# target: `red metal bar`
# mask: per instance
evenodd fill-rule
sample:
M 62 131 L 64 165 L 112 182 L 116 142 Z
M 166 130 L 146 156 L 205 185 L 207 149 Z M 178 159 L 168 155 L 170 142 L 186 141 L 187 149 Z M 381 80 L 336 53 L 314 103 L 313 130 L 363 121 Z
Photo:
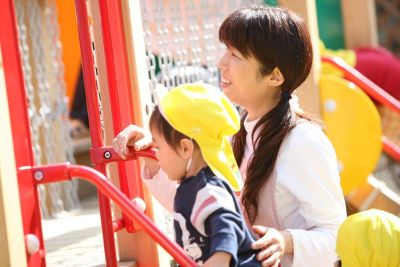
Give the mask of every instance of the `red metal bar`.
M 163 232 L 159 230 L 149 218 L 145 215 L 123 194 L 100 172 L 86 166 L 72 165 L 68 163 L 62 164 L 32 167 L 26 167 L 20 168 L 19 172 L 31 177 L 31 180 L 33 180 L 38 184 L 49 183 L 59 181 L 70 180 L 74 177 L 78 177 L 94 184 L 105 196 L 114 201 L 114 203 L 120 207 L 129 218 L 139 224 L 146 233 L 157 242 L 182 266 L 196 266 L 196 263 L 187 256 L 181 247 L 167 237 Z M 44 175 L 39 181 L 33 179 L 34 174 L 40 172 Z
M 107 147 L 91 148 L 90 150 L 90 154 L 92 163 L 95 164 L 106 164 L 106 163 L 122 161 L 135 160 L 139 157 L 144 157 L 151 158 L 155 160 L 157 160 L 156 156 L 155 155 L 156 151 L 153 149 L 149 149 L 138 151 L 134 151 L 133 147 L 129 147 L 129 153 L 126 158 L 127 159 L 122 159 L 114 150 L 111 146 L 105 146 Z
M 30 166 L 34 165 L 34 161 L 31 138 L 27 99 L 26 94 L 20 53 L 16 18 L 15 14 L 14 1 L 10 0 L 0 0 L 0 7 L 1 13 L 0 20 L 0 44 L 5 76 L 5 81 L 9 106 L 9 110 L 13 140 L 16 167 L 28 165 Z M 27 174 L 22 174 L 18 176 L 18 182 L 24 235 L 33 234 L 39 239 L 40 243 L 39 252 L 27 256 L 28 266 L 45 266 L 45 251 L 41 225 L 40 203 L 38 197 L 38 193 L 32 181 Z
M 394 159 L 399 162 L 400 162 L 400 150 L 399 146 L 398 146 L 387 138 L 388 137 L 382 136 L 382 139 L 384 151 Z
M 400 114 L 400 102 L 385 91 L 362 74 L 355 69 L 346 64 L 342 59 L 335 57 L 322 57 L 322 61 L 330 64 L 341 70 L 344 74 L 344 77 L 355 84 L 359 87 L 373 99 L 379 103 L 383 105 Z M 384 136 L 382 136 L 383 150 L 394 159 L 400 162 L 400 147 L 394 143 Z
M 98 94 L 96 86 L 95 71 L 94 61 L 92 51 L 92 40 L 91 42 L 87 11 L 86 0 L 75 0 L 75 7 L 78 25 L 78 29 L 82 60 L 86 98 L 92 143 L 93 147 L 104 147 L 104 142 L 102 136 L 100 115 Z M 117 260 L 111 209 L 109 201 L 100 191 L 98 195 L 103 237 L 105 255 L 107 266 L 117 266 Z M 106 171 L 104 164 L 99 164 L 94 167 L 105 175 Z
M 127 54 L 126 49 L 125 34 L 123 24 L 123 19 L 121 5 L 121 1 L 114 1 L 100 0 L 99 5 L 101 17 L 101 23 L 103 36 L 103 40 L 109 92 L 114 134 L 116 135 L 129 124 L 134 123 L 134 116 L 132 98 L 130 88 L 130 80 Z M 118 161 L 119 182 L 121 191 L 127 195 L 131 199 L 135 197 L 143 198 L 143 193 L 138 162 L 128 164 L 123 161 Z M 122 214 L 125 221 L 126 228 L 128 232 L 134 232 L 133 224 Z
M 379 103 L 388 107 L 394 111 L 400 114 L 400 102 L 366 77 L 355 69 L 345 63 L 342 59 L 335 57 L 321 57 L 322 61 L 330 64 L 341 70 L 344 74 L 346 79 L 352 82 L 358 86 L 372 98 Z

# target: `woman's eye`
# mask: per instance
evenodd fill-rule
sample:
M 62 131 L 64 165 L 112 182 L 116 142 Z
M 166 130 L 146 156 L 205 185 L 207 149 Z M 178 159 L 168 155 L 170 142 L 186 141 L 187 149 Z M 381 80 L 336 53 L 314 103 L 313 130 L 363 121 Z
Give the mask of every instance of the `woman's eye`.
M 238 55 L 232 52 L 231 55 L 233 57 L 239 59 L 241 59 Z

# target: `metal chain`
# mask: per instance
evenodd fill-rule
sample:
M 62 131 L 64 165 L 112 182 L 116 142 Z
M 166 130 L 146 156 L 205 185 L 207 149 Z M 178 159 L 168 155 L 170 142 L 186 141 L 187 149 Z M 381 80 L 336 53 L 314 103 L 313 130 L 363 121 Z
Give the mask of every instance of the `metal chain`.
M 36 104 L 37 99 L 33 83 L 30 51 L 28 43 L 29 39 L 26 20 L 27 19 L 24 1 L 20 0 L 16 0 L 16 11 L 19 35 L 20 47 L 22 58 L 25 86 L 27 94 L 29 119 L 31 123 L 31 132 L 35 165 L 40 165 L 42 162 L 42 152 L 40 144 L 40 126 L 42 123 L 42 119 L 40 115 L 37 111 Z M 40 196 L 40 201 L 41 209 L 44 219 L 51 216 L 46 204 L 46 190 L 44 185 L 38 185 L 38 192 Z M 32 25 L 29 22 L 28 25 Z
M 30 49 L 28 43 L 28 33 L 26 23 L 26 18 L 25 13 L 24 6 L 21 1 L 16 1 L 16 11 L 18 28 L 20 45 L 20 49 L 22 57 L 22 64 L 23 68 L 25 85 L 25 89 L 27 94 L 28 106 L 28 113 L 31 124 L 30 124 L 32 139 L 35 165 L 41 164 L 41 149 L 39 141 L 40 134 L 39 133 L 39 127 L 41 123 L 41 119 L 37 111 L 35 103 L 36 100 L 34 87 L 32 79 L 32 69 L 30 63 Z
M 35 164 L 51 163 L 69 161 L 74 163 L 71 138 L 69 132 L 67 103 L 65 94 L 64 67 L 62 61 L 62 48 L 59 36 L 59 28 L 57 20 L 57 13 L 55 2 L 51 0 L 41 1 L 30 1 L 16 0 L 16 7 L 20 44 L 28 104 L 28 110 L 31 123 L 31 131 Z M 42 212 L 45 218 L 61 212 L 66 208 L 70 210 L 80 208 L 77 192 L 77 181 L 70 182 L 56 183 L 46 186 L 40 185 L 39 190 Z M 47 206 L 47 196 L 50 196 L 51 214 Z
M 154 85 L 157 81 L 162 83 L 168 88 L 175 86 L 182 83 L 202 81 L 218 85 L 219 78 L 218 70 L 216 66 L 217 62 L 222 54 L 223 46 L 220 45 L 217 36 L 218 28 L 225 16 L 242 4 L 239 0 L 209 1 L 193 2 L 171 1 L 167 4 L 160 0 L 146 1 L 141 0 L 141 4 L 147 59 L 147 65 L 149 72 L 149 78 L 150 90 L 155 91 Z M 160 73 L 155 73 L 157 63 L 158 63 Z M 155 52 L 158 57 L 157 62 L 153 61 L 156 57 Z
M 28 1 L 28 8 L 30 20 L 31 42 L 33 49 L 33 59 L 36 75 L 38 85 L 37 90 L 40 102 L 40 107 L 39 111 L 42 122 L 43 138 L 45 155 L 47 164 L 56 162 L 56 156 L 54 151 L 55 145 L 54 138 L 52 135 L 52 128 L 55 117 L 52 111 L 52 107 L 50 103 L 50 96 L 49 91 L 50 87 L 50 83 L 48 79 L 48 73 L 47 55 L 44 51 L 49 51 L 45 44 L 48 37 L 45 32 L 46 28 L 42 26 L 44 21 L 43 19 L 44 15 L 43 12 L 48 12 L 47 10 L 42 8 L 39 1 Z M 60 197 L 61 193 L 61 189 L 59 184 L 51 184 L 45 187 L 48 188 L 47 192 L 50 196 L 51 211 L 53 215 L 59 213 L 64 209 L 62 201 Z M 42 205 L 46 205 L 46 203 L 42 203 Z
M 47 45 L 54 47 L 51 51 L 51 63 L 49 70 L 48 77 L 53 77 L 53 89 L 55 92 L 52 96 L 56 96 L 53 103 L 56 111 L 55 113 L 56 121 L 54 122 L 58 124 L 59 134 L 55 135 L 60 137 L 58 144 L 59 150 L 59 155 L 62 156 L 61 161 L 68 161 L 75 164 L 75 159 L 73 155 L 73 150 L 71 136 L 69 130 L 68 112 L 67 107 L 66 87 L 64 77 L 64 65 L 62 61 L 62 44 L 60 40 L 60 33 L 57 17 L 57 9 L 54 0 L 46 0 L 46 19 L 47 25 L 53 25 L 47 31 L 49 38 Z M 78 182 L 76 179 L 71 181 L 61 183 L 64 200 L 64 205 L 67 210 L 72 210 L 80 208 L 80 204 L 77 192 L 78 188 Z

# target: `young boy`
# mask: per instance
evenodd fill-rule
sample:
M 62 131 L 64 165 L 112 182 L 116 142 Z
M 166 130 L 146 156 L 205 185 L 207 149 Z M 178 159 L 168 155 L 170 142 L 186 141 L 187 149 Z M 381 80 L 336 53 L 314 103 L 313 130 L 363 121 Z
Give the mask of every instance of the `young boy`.
M 210 85 L 202 84 L 184 84 L 173 89 L 164 96 L 152 114 L 150 120 L 150 127 L 160 166 L 167 174 L 169 178 L 178 182 L 179 186 L 175 195 L 173 215 L 176 241 L 186 252 L 196 262 L 205 266 L 261 266 L 255 258 L 255 252 L 251 248 L 251 244 L 254 240 L 247 227 L 234 193 L 233 189 L 237 191 L 241 189 L 241 178 L 228 137 L 234 134 L 239 130 L 240 124 L 239 116 L 236 109 L 224 95 L 216 88 Z

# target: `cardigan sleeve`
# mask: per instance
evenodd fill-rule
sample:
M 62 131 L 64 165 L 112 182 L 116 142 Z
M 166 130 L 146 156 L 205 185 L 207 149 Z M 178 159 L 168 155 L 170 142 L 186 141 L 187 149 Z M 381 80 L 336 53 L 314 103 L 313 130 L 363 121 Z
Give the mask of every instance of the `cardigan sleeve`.
M 145 165 L 142 168 L 142 180 L 146 186 L 152 194 L 160 203 L 163 207 L 172 212 L 173 210 L 173 205 L 174 199 L 176 192 L 177 183 L 169 179 L 166 173 L 160 169 L 157 174 L 150 178 L 150 176 L 147 169 Z
M 335 152 L 331 144 L 328 139 L 322 131 L 314 126 L 307 126 L 305 127 L 300 127 L 300 138 L 294 138 L 288 142 L 287 151 L 287 160 L 282 169 L 281 175 L 285 177 L 283 186 L 292 194 L 298 205 L 299 219 L 302 223 L 302 229 L 288 229 L 292 237 L 294 252 L 292 260 L 292 267 L 308 266 L 332 266 L 337 258 L 335 250 L 337 231 L 339 226 L 346 217 L 346 211 L 344 199 L 340 184 L 340 180 Z

